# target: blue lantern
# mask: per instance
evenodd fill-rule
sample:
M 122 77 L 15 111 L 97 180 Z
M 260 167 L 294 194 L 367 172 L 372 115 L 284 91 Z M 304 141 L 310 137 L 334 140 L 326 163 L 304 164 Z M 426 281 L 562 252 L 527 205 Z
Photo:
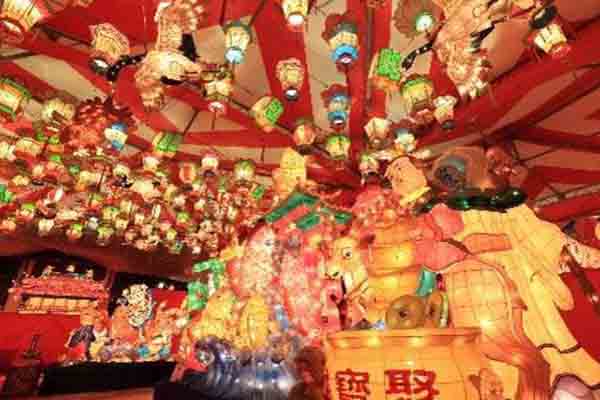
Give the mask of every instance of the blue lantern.
M 104 133 L 106 138 L 114 149 L 120 151 L 123 149 L 128 137 L 126 124 L 119 122 L 115 122 L 110 127 L 106 128 Z

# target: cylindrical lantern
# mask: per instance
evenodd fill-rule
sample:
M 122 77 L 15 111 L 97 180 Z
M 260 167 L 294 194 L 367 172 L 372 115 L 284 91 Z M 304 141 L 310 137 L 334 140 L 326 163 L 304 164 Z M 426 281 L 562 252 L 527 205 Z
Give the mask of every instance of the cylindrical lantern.
M 96 25 L 90 27 L 92 38 L 92 51 L 90 61 L 90 66 L 92 70 L 102 75 L 106 73 L 110 67 L 117 63 L 121 58 L 130 55 L 130 44 L 126 36 L 120 33 L 113 25 L 106 23 Z
M 410 128 L 404 127 L 398 127 L 394 129 L 395 140 L 394 141 L 394 147 L 396 151 L 400 154 L 406 154 L 410 153 L 416 149 L 417 141 L 414 134 Z
M 42 107 L 41 116 L 42 121 L 45 123 L 47 128 L 53 131 L 58 131 L 61 127 L 70 123 L 75 115 L 75 105 L 67 102 L 59 97 L 55 97 L 45 102 Z
M 359 170 L 361 174 L 363 185 L 367 178 L 371 175 L 377 175 L 379 171 L 380 164 L 376 157 L 369 153 L 363 153 L 360 157 L 359 166 Z
M 390 121 L 384 118 L 372 117 L 364 128 L 370 143 L 373 147 L 378 148 L 385 144 L 386 139 L 390 130 L 391 125 Z
M 235 163 L 233 173 L 234 179 L 237 181 L 251 181 L 254 179 L 256 171 L 256 166 L 253 160 L 240 160 Z
M 536 46 L 543 51 L 548 54 L 553 58 L 557 59 L 566 56 L 570 51 L 572 47 L 568 44 L 568 40 L 560 24 L 554 22 L 536 32 L 533 41 Z
M 191 185 L 196 179 L 198 175 L 197 171 L 197 167 L 195 163 L 189 162 L 185 162 L 180 165 L 179 172 L 178 176 L 182 183 L 187 185 Z
M 14 121 L 22 112 L 23 108 L 31 97 L 30 93 L 26 88 L 10 79 L 5 77 L 0 79 L 0 112 L 10 117 Z
M 415 74 L 407 78 L 407 79 L 402 87 L 402 96 L 408 108 L 409 114 L 412 114 L 427 108 L 430 108 L 432 104 L 432 99 L 434 92 L 433 82 L 428 78 L 424 76 Z
M 323 98 L 331 128 L 337 131 L 344 129 L 347 123 L 349 117 L 350 103 L 350 98 L 346 87 L 339 85 L 333 85 L 321 94 Z
M 355 61 L 358 57 L 359 42 L 357 25 L 347 17 L 333 14 L 329 16 L 326 22 L 326 28 L 322 36 L 327 41 L 331 51 L 331 57 L 336 64 L 347 67 Z
M 264 96 L 255 103 L 251 110 L 251 114 L 259 127 L 261 127 L 264 131 L 269 132 L 273 130 L 278 120 L 284 111 L 283 104 L 277 98 L 270 96 Z
M 97 238 L 96 243 L 100 246 L 106 246 L 111 243 L 110 242 L 114 233 L 114 229 L 109 225 L 102 225 L 98 227 L 97 234 Z
M 309 7 L 309 0 L 282 0 L 282 6 L 283 12 L 287 22 L 288 27 L 292 30 L 296 31 L 301 30 L 305 23 L 308 15 Z
M 402 62 L 403 58 L 401 54 L 393 49 L 389 48 L 383 48 L 373 58 L 369 74 L 369 79 L 375 88 L 389 92 L 394 91 L 398 89 L 399 83 L 403 76 Z
M 332 134 L 327 138 L 325 143 L 325 147 L 327 151 L 332 158 L 336 160 L 344 160 L 348 158 L 351 144 L 351 140 L 348 136 L 340 134 Z
M 119 151 L 123 150 L 128 138 L 127 127 L 124 123 L 120 122 L 115 122 L 105 129 L 104 134 L 106 138 L 114 149 Z
M 155 136 L 153 142 L 154 154 L 158 156 L 164 156 L 170 158 L 174 157 L 177 152 L 178 148 L 181 143 L 183 139 L 182 135 L 177 133 L 169 132 L 163 132 Z
M 52 219 L 40 219 L 38 223 L 38 235 L 44 237 L 49 235 L 53 228 L 56 222 Z
M 435 99 L 433 103 L 435 108 L 434 112 L 434 116 L 438 122 L 444 130 L 451 130 L 455 127 L 454 114 L 454 108 L 457 102 L 456 98 L 452 96 L 440 96 Z
M 221 74 L 217 75 L 213 80 L 209 81 L 204 84 L 204 95 L 208 103 L 208 107 L 210 111 L 216 114 L 221 115 L 225 114 L 227 108 L 227 104 L 233 91 L 232 73 L 228 71 L 226 71 Z
M 225 57 L 228 62 L 232 64 L 241 64 L 244 59 L 246 50 L 252 39 L 252 35 L 251 28 L 247 25 L 240 21 L 233 21 L 224 28 L 225 34 L 225 46 L 226 48 Z
M 219 159 L 217 155 L 213 153 L 207 153 L 202 157 L 201 164 L 201 172 L 204 176 L 206 173 L 216 175 L 218 171 L 219 165 Z
M 79 223 L 72 223 L 74 224 L 70 225 L 66 232 L 67 239 L 70 241 L 75 241 L 81 239 L 83 235 L 83 231 L 84 227 L 83 224 Z
M 316 127 L 312 121 L 301 119 L 296 122 L 295 128 L 293 132 L 293 139 L 298 149 L 302 153 L 307 152 L 310 147 L 314 142 L 317 136 Z
M 279 61 L 276 67 L 276 75 L 282 86 L 286 99 L 291 101 L 299 99 L 300 91 L 304 81 L 304 68 L 301 62 L 295 58 L 291 58 L 285 60 Z

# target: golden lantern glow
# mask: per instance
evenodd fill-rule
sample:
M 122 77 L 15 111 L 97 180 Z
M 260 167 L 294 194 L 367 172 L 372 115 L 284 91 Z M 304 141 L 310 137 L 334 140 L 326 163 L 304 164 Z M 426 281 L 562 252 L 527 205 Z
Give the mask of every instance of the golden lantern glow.
M 391 124 L 389 120 L 384 118 L 374 117 L 369 120 L 369 121 L 364 128 L 370 143 L 377 148 L 381 147 L 384 143 L 390 131 Z
M 24 87 L 8 78 L 0 78 L 0 112 L 9 116 L 13 121 L 19 116 L 28 100 L 31 98 L 30 92 Z
M 240 64 L 243 62 L 248 45 L 252 42 L 252 35 L 251 28 L 247 25 L 240 21 L 233 21 L 224 28 L 225 34 L 225 48 L 226 46 L 225 59 L 232 64 Z
M 424 76 L 415 74 L 408 78 L 405 82 L 402 88 L 402 96 L 408 108 L 409 114 L 412 114 L 427 108 L 431 107 L 432 98 L 434 93 L 433 82 L 428 78 Z
M 568 40 L 561 26 L 557 23 L 554 22 L 537 31 L 533 40 L 534 44 L 543 51 L 548 54 L 553 58 L 561 58 L 568 54 L 571 48 L 568 42 Z
M 222 115 L 226 112 L 229 99 L 233 91 L 233 78 L 231 72 L 227 71 L 223 71 L 222 73 L 216 74 L 213 80 L 209 81 L 204 84 L 204 95 L 207 101 L 209 102 L 208 107 L 210 111 L 218 115 Z
M 344 160 L 348 158 L 350 150 L 351 143 L 351 139 L 347 136 L 342 134 L 332 134 L 327 138 L 325 143 L 325 147 L 327 151 L 332 158 L 336 160 Z
M 306 120 L 298 120 L 296 124 L 293 134 L 293 139 L 298 149 L 301 153 L 307 151 L 314 142 L 316 138 L 317 134 L 316 127 L 312 121 Z
M 218 170 L 219 166 L 219 158 L 216 154 L 212 153 L 207 153 L 202 157 L 201 164 L 201 173 L 204 174 L 209 173 L 216 174 Z
M 41 116 L 42 121 L 45 123 L 47 128 L 53 131 L 58 131 L 62 127 L 69 124 L 75 116 L 76 106 L 67 102 L 58 96 L 45 102 L 42 107 Z
M 270 96 L 264 96 L 254 104 L 251 110 L 251 114 L 259 127 L 261 127 L 264 131 L 269 132 L 273 130 L 278 120 L 283 113 L 284 109 L 282 103 L 277 98 Z
M 304 25 L 306 21 L 309 9 L 309 0 L 282 0 L 282 6 L 283 12 L 287 22 L 288 26 L 292 30 L 300 30 Z
M 276 75 L 282 86 L 286 99 L 291 101 L 299 99 L 300 91 L 304 81 L 304 68 L 300 60 L 293 58 L 279 61 L 276 67 Z
M 440 96 L 435 99 L 433 103 L 435 107 L 434 116 L 439 124 L 441 125 L 444 130 L 449 130 L 453 129 L 455 125 L 454 116 L 454 108 L 457 102 L 456 98 L 452 96 Z
M 331 56 L 334 62 L 339 65 L 348 66 L 354 62 L 358 57 L 359 42 L 357 25 L 350 21 L 344 21 L 337 24 L 332 31 L 327 34 L 327 39 L 331 52 Z
M 92 38 L 92 46 L 93 50 L 91 55 L 90 66 L 95 72 L 102 74 L 106 73 L 109 68 L 122 58 L 130 54 L 130 44 L 128 39 L 111 24 L 105 23 L 90 27 Z
M 237 181 L 251 181 L 254 179 L 256 172 L 256 166 L 253 160 L 240 160 L 235 163 L 233 173 L 234 179 Z

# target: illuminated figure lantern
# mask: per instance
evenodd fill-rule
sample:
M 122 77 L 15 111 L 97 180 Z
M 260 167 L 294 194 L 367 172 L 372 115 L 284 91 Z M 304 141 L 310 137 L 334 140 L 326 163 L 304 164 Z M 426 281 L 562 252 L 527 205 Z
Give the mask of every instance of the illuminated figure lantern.
M 25 87 L 8 78 L 0 78 L 0 112 L 14 121 L 22 112 L 24 107 L 31 97 L 30 92 Z
M 435 108 L 434 112 L 434 116 L 439 124 L 441 125 L 444 130 L 451 130 L 455 127 L 454 114 L 454 108 L 457 102 L 456 98 L 452 96 L 441 96 L 434 99 L 433 103 Z
M 334 84 L 321 94 L 323 100 L 328 113 L 328 118 L 331 128 L 337 131 L 343 130 L 346 126 L 349 117 L 350 105 L 350 99 L 347 87 L 338 84 Z
M 255 163 L 251 160 L 240 160 L 235 163 L 233 173 L 235 181 L 251 181 L 254 179 L 256 171 L 256 167 Z
M 248 45 L 252 42 L 252 35 L 251 28 L 247 25 L 240 21 L 233 21 L 224 28 L 225 34 L 225 46 L 226 48 L 225 57 L 228 62 L 232 64 L 240 64 L 243 62 Z
M 127 130 L 127 126 L 123 123 L 119 122 L 115 122 L 105 129 L 104 133 L 105 137 L 109 142 L 112 148 L 119 151 L 123 150 L 128 138 Z
M 402 62 L 403 58 L 400 53 L 390 48 L 383 48 L 373 58 L 369 74 L 369 79 L 375 88 L 389 92 L 395 91 L 399 88 L 399 83 L 403 76 Z
M 432 109 L 433 107 L 432 100 L 434 92 L 433 82 L 428 78 L 424 76 L 415 74 L 408 77 L 403 86 L 401 92 L 409 114 L 411 118 L 413 118 L 418 125 L 427 125 L 433 121 Z
M 325 143 L 325 147 L 330 156 L 335 160 L 346 160 L 349 156 L 351 141 L 349 137 L 345 135 L 341 134 L 332 134 L 327 138 Z
M 130 44 L 126 36 L 120 33 L 113 25 L 105 23 L 90 27 L 92 38 L 92 52 L 90 60 L 90 66 L 93 71 L 99 74 L 103 75 L 123 57 L 129 56 L 130 52 Z
M 284 110 L 283 105 L 277 98 L 270 96 L 264 96 L 254 104 L 251 110 L 251 114 L 260 128 L 267 132 L 272 131 Z
M 384 118 L 376 117 L 372 117 L 369 121 L 364 128 L 370 143 L 373 147 L 378 148 L 382 147 L 385 143 L 389 132 L 391 124 L 390 121 Z
M 153 141 L 154 153 L 155 155 L 170 158 L 174 157 L 177 152 L 178 148 L 181 143 L 183 139 L 182 135 L 177 133 L 169 132 L 164 132 L 157 135 Z
M 217 155 L 213 153 L 207 153 L 202 157 L 201 164 L 201 171 L 202 175 L 208 175 L 206 174 L 216 175 L 218 171 L 219 165 L 219 159 Z
M 553 5 L 549 5 L 536 12 L 530 20 L 530 26 L 533 30 L 530 39 L 536 47 L 548 54 L 553 58 L 561 58 L 567 55 L 571 49 L 566 36 L 563 30 L 563 24 L 559 17 L 557 8 Z
M 194 183 L 198 175 L 196 164 L 189 162 L 185 162 L 180 165 L 178 177 L 179 177 L 180 181 L 186 185 L 190 185 Z
M 398 127 L 394 129 L 395 140 L 394 141 L 394 146 L 396 150 L 399 154 L 408 154 L 412 152 L 416 149 L 417 141 L 413 132 L 409 128 L 405 127 Z
M 217 115 L 222 115 L 226 113 L 228 101 L 233 91 L 233 78 L 231 72 L 227 70 L 223 70 L 216 74 L 215 74 L 213 78 L 204 84 L 204 95 L 207 101 L 209 102 L 208 107 L 210 111 Z
M 279 61 L 276 67 L 276 71 L 277 77 L 281 84 L 286 99 L 290 101 L 298 100 L 300 94 L 300 90 L 304 81 L 304 68 L 301 62 L 295 58 L 290 58 L 290 59 Z
M 67 239 L 70 241 L 75 241 L 81 239 L 83 236 L 83 231 L 84 227 L 83 224 L 79 223 L 75 223 L 71 225 L 70 225 L 66 232 Z
M 325 29 L 322 35 L 323 39 L 327 41 L 331 51 L 331 56 L 333 60 L 338 66 L 349 67 L 358 57 L 359 46 L 358 31 L 357 25 L 353 22 L 348 13 L 342 15 L 338 14 L 332 14 L 327 17 L 325 24 Z
M 300 31 L 304 25 L 306 21 L 309 9 L 309 0 L 282 0 L 281 4 L 283 11 L 285 17 L 289 28 L 294 31 Z
M 363 185 L 366 182 L 370 176 L 375 176 L 379 174 L 380 164 L 376 157 L 369 153 L 364 153 L 360 155 L 359 170 L 361 174 L 361 181 Z
M 314 142 L 317 136 L 316 127 L 312 121 L 304 119 L 301 119 L 296 122 L 295 128 L 293 132 L 293 139 L 300 153 L 307 153 Z

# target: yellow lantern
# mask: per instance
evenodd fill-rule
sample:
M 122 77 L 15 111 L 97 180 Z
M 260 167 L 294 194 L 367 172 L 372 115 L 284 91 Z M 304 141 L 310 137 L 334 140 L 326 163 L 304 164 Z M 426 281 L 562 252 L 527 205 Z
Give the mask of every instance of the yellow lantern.
M 291 101 L 299 99 L 300 90 L 304 81 L 304 68 L 300 60 L 293 58 L 279 61 L 276 67 L 276 75 L 282 86 L 286 99 Z
M 240 160 L 235 163 L 234 168 L 233 174 L 234 176 L 234 180 L 239 181 L 251 181 L 254 179 L 256 171 L 256 166 L 253 160 Z
M 61 127 L 69 124 L 74 118 L 76 109 L 74 105 L 65 101 L 59 97 L 55 97 L 45 102 L 42 107 L 41 116 L 42 121 L 46 124 L 47 129 L 57 132 Z
M 90 66 L 92 70 L 102 75 L 106 73 L 110 67 L 122 58 L 130 54 L 130 44 L 126 36 L 121 33 L 111 24 L 105 23 L 89 27 L 92 34 L 92 47 L 93 49 L 90 60 Z
M 247 25 L 240 21 L 233 21 L 224 28 L 225 34 L 225 46 L 226 48 L 225 57 L 228 62 L 232 64 L 240 64 L 243 62 L 248 45 L 252 42 L 252 35 L 251 28 Z
M 28 100 L 31 98 L 30 92 L 24 87 L 8 78 L 0 78 L 0 112 L 9 116 L 14 121 L 21 113 Z
M 456 98 L 452 96 L 440 96 L 435 99 L 433 103 L 435 107 L 434 116 L 438 122 L 444 130 L 451 130 L 455 127 L 454 114 L 454 108 L 457 102 Z
M 217 174 L 219 166 L 219 158 L 216 154 L 212 153 L 207 153 L 202 157 L 201 164 L 201 173 L 204 175 L 208 174 L 215 175 Z
M 306 152 L 314 142 L 317 136 L 316 127 L 312 121 L 306 120 L 301 119 L 296 122 L 296 126 L 293 132 L 293 139 L 298 149 L 301 153 Z
M 344 160 L 348 158 L 350 150 L 351 142 L 350 138 L 348 136 L 341 134 L 332 134 L 327 138 L 325 143 L 325 147 L 330 156 L 335 160 Z
M 210 111 L 218 115 L 222 115 L 225 114 L 227 107 L 227 103 L 233 91 L 233 81 L 231 72 L 227 71 L 223 71 L 222 73 L 216 75 L 213 80 L 209 81 L 204 84 L 204 95 L 207 101 L 209 102 L 208 107 Z
M 370 143 L 376 148 L 380 148 L 384 143 L 390 131 L 390 127 L 391 125 L 390 121 L 384 118 L 374 117 L 369 120 L 369 121 L 364 128 Z
M 264 131 L 269 132 L 273 130 L 277 122 L 284 110 L 282 103 L 277 98 L 270 96 L 264 96 L 255 103 L 251 110 L 251 114 L 259 127 L 261 127 Z
M 282 7 L 284 15 L 287 21 L 288 27 L 292 30 L 296 31 L 301 30 L 304 25 L 306 21 L 309 9 L 309 0 L 282 0 Z
M 416 74 L 409 77 L 405 82 L 402 88 L 402 96 L 408 108 L 409 114 L 412 114 L 427 108 L 431 107 L 431 103 L 434 91 L 433 83 L 428 77 Z

